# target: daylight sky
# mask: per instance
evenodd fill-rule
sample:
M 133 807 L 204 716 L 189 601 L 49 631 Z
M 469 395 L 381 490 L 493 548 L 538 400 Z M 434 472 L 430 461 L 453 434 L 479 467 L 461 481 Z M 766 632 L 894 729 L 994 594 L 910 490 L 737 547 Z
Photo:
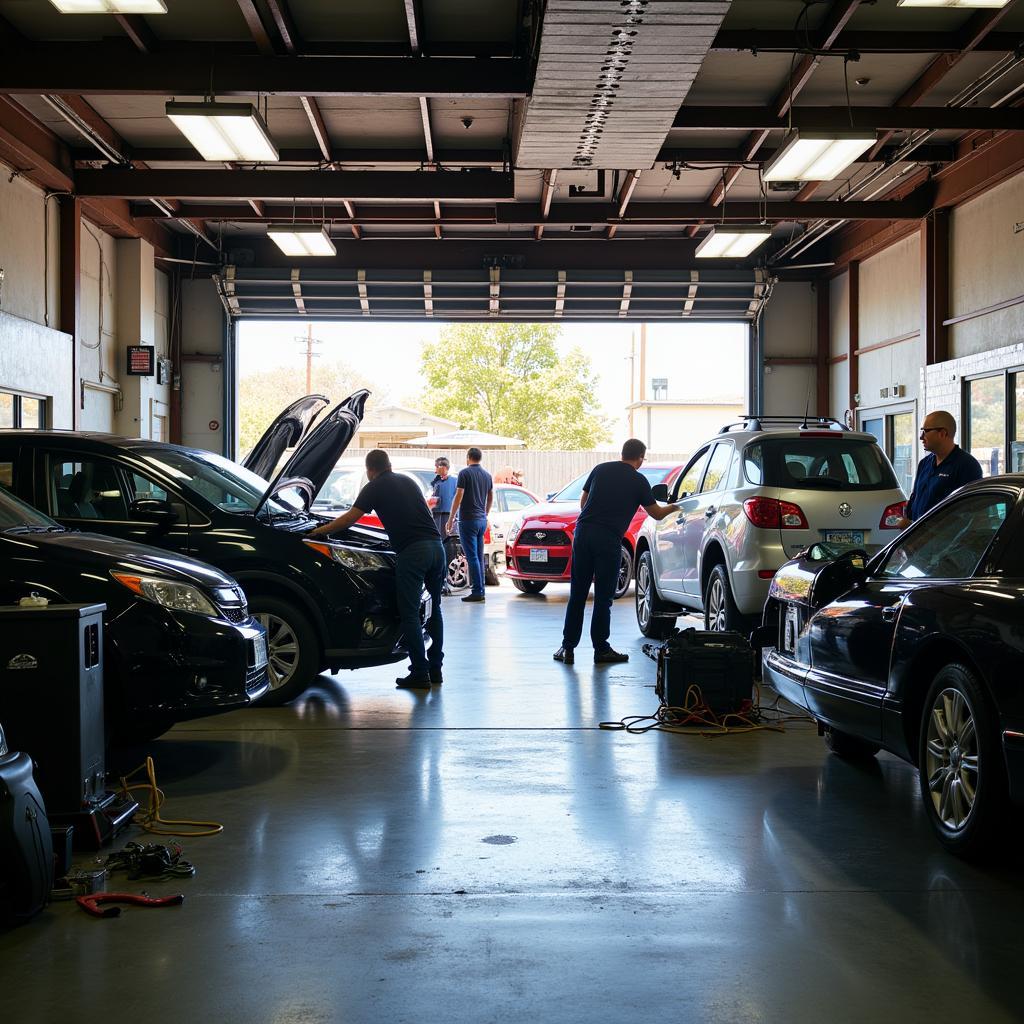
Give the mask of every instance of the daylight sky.
M 687 324 L 649 323 L 648 328 L 647 376 L 668 378 L 671 399 L 742 397 L 744 388 L 744 349 L 747 333 L 745 324 Z M 436 340 L 444 323 L 313 322 L 313 337 L 323 342 L 317 348 L 320 360 L 339 361 L 387 390 L 393 403 L 415 406 L 415 399 L 421 390 L 420 355 L 423 343 Z M 604 415 L 613 420 L 613 444 L 619 444 L 626 436 L 625 408 L 629 401 L 630 335 L 639 335 L 639 323 L 623 323 L 566 323 L 558 343 L 561 352 L 577 346 L 589 354 L 600 377 L 597 396 Z M 239 367 L 241 375 L 280 366 L 303 366 L 307 321 L 264 323 L 244 321 L 239 326 Z

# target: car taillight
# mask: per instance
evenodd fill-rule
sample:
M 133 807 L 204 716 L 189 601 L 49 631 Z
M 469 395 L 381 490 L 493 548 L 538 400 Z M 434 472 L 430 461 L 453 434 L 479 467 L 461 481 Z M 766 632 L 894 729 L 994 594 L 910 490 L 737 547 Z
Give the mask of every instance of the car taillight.
M 491 543 L 491 530 L 489 522 L 485 529 L 483 540 L 485 544 Z
M 901 529 L 902 521 L 906 516 L 907 502 L 901 501 L 889 505 L 883 512 L 879 524 L 879 529 Z
M 808 525 L 802 509 L 797 504 L 766 497 L 748 498 L 743 504 L 744 513 L 753 525 L 760 528 L 791 529 L 807 529 Z

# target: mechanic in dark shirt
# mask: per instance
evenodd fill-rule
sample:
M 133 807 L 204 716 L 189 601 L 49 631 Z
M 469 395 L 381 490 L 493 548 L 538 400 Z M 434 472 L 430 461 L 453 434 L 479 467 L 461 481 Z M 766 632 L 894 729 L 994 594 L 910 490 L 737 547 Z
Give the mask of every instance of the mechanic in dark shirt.
M 591 629 L 595 663 L 628 662 L 628 654 L 617 652 L 609 644 L 610 616 L 619 568 L 622 539 L 638 507 L 642 507 L 653 519 L 660 520 L 679 510 L 677 505 L 660 505 L 655 501 L 650 484 L 638 471 L 646 455 L 646 445 L 638 439 L 629 439 L 623 445 L 620 461 L 604 463 L 595 467 L 585 482 L 580 501 L 582 510 L 577 522 L 573 540 L 570 593 L 564 621 L 562 645 L 553 657 L 566 664 L 574 663 L 574 651 L 581 638 L 586 600 L 592 581 L 595 587 Z
M 395 680 L 398 688 L 429 689 L 432 683 L 442 684 L 443 628 L 440 597 L 445 568 L 445 559 L 439 535 L 419 486 L 410 478 L 393 472 L 388 454 L 377 448 L 366 455 L 365 463 L 368 480 L 350 509 L 340 517 L 313 530 L 308 536 L 322 536 L 348 528 L 369 512 L 375 511 L 383 525 L 397 554 L 396 579 L 398 608 L 411 665 L 409 675 Z M 426 627 L 431 641 L 428 659 L 420 623 L 420 600 L 425 586 L 431 599 L 431 614 Z
M 926 417 L 920 435 L 923 446 L 928 453 L 919 463 L 907 508 L 907 516 L 900 525 L 905 527 L 922 516 L 964 484 L 982 478 L 983 474 L 980 464 L 971 454 L 962 450 L 955 442 L 956 422 L 952 415 L 945 411 L 935 411 Z
M 493 483 L 491 475 L 481 466 L 482 452 L 478 447 L 470 447 L 467 452 L 467 466 L 457 475 L 455 495 L 446 528 L 451 533 L 458 514 L 460 540 L 466 557 L 470 575 L 471 593 L 463 598 L 463 602 L 480 602 L 485 601 L 484 536 L 493 498 Z

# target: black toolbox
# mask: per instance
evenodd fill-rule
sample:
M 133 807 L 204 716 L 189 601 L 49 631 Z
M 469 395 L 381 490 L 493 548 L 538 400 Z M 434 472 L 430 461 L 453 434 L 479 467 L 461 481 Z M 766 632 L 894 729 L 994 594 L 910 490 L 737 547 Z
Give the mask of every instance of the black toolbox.
M 752 697 L 754 674 L 753 651 L 747 639 L 738 632 L 699 631 L 691 628 L 673 634 L 663 642 L 644 644 L 643 651 L 657 663 L 656 692 L 662 704 L 671 707 L 687 707 L 687 692 L 691 686 L 698 687 L 704 703 L 717 715 L 738 712 Z

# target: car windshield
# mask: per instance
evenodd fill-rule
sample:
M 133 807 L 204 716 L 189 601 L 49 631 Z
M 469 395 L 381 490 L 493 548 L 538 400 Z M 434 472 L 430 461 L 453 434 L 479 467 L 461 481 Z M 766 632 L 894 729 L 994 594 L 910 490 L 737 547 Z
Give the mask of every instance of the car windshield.
M 367 481 L 364 469 L 357 467 L 346 467 L 332 472 L 314 503 L 314 508 L 329 508 L 333 510 L 343 510 L 351 507 L 360 491 Z M 414 480 L 426 499 L 431 495 L 431 483 L 435 474 L 432 469 L 410 469 L 396 468 L 393 472 Z
M 143 456 L 147 462 L 178 481 L 185 490 L 197 495 L 224 511 L 236 514 L 252 514 L 258 507 L 269 485 L 264 479 L 224 458 L 209 452 L 189 451 L 168 447 L 143 452 Z M 264 507 L 272 513 L 291 514 L 304 511 L 300 498 L 287 492 L 268 501 Z
M 0 484 L 0 532 L 63 532 L 63 528 L 55 521 L 13 495 Z
M 549 499 L 553 502 L 578 502 L 582 494 L 583 487 L 590 475 L 590 470 L 571 482 Z M 670 472 L 669 469 L 654 467 L 642 467 L 639 471 L 648 481 L 652 486 L 664 482 Z
M 766 438 L 748 446 L 744 453 L 744 469 L 749 482 L 756 485 L 789 489 L 815 489 L 841 491 L 897 490 L 898 484 L 890 464 L 874 441 L 837 437 L 800 437 Z

